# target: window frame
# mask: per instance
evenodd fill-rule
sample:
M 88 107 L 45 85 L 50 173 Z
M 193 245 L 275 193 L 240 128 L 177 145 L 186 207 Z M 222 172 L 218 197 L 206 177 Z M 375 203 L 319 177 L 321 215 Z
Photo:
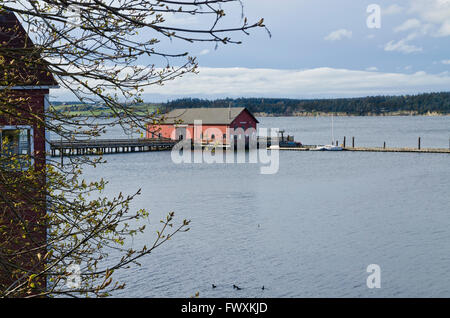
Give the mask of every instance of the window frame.
M 33 126 L 27 125 L 0 125 L 0 149 L 1 151 L 2 141 L 2 136 L 3 131 L 8 130 L 28 130 L 29 132 L 29 155 L 31 159 L 30 164 L 30 166 L 34 166 L 34 130 Z

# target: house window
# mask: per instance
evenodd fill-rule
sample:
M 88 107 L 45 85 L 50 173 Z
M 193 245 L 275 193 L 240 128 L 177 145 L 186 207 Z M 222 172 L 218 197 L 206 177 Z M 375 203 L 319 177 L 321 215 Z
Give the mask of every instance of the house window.
M 1 142 L 1 146 L 2 154 L 15 155 L 31 155 L 30 129 L 0 129 Z
M 31 143 L 31 129 L 27 128 L 0 128 L 0 155 L 7 157 L 17 157 L 21 166 L 22 167 L 26 165 L 30 164 L 30 157 L 28 157 L 32 154 Z

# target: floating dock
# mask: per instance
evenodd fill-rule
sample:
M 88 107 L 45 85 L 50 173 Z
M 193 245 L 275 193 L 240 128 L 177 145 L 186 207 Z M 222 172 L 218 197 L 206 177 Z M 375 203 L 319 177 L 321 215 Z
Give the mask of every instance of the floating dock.
M 349 151 L 353 151 L 374 152 L 396 152 L 417 153 L 449 153 L 450 155 L 450 149 L 440 148 L 420 148 L 422 149 L 416 148 L 390 148 L 378 147 L 380 148 L 374 147 L 347 147 L 343 150 Z
M 408 153 L 446 153 L 450 154 L 450 149 L 440 148 L 420 148 L 422 149 L 414 148 L 395 148 L 373 147 L 345 147 L 342 151 L 363 152 L 396 152 L 401 153 L 399 152 Z M 309 151 L 317 146 L 303 146 L 301 147 L 280 147 L 279 150 L 288 151 Z

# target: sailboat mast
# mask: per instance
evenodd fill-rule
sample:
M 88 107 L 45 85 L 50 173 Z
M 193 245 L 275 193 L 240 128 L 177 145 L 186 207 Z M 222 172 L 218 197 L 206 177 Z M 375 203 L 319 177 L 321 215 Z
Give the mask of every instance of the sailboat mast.
M 331 126 L 332 130 L 331 128 L 332 132 L 332 145 L 334 145 L 334 115 L 332 112 L 332 119 L 331 124 L 332 128 Z

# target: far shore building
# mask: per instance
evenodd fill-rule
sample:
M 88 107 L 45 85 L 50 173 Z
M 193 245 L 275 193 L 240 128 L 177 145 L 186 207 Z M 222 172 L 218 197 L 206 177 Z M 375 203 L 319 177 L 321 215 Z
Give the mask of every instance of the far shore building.
M 153 139 L 168 138 L 173 140 L 190 139 L 200 140 L 204 143 L 216 142 L 226 144 L 233 138 L 250 137 L 249 134 L 256 134 L 258 121 L 248 109 L 243 107 L 234 107 L 232 108 L 195 108 L 175 109 L 163 115 L 162 122 L 156 125 L 148 124 L 146 138 Z M 201 129 L 197 128 L 196 131 L 197 135 L 194 137 L 194 125 L 196 121 L 201 121 Z

